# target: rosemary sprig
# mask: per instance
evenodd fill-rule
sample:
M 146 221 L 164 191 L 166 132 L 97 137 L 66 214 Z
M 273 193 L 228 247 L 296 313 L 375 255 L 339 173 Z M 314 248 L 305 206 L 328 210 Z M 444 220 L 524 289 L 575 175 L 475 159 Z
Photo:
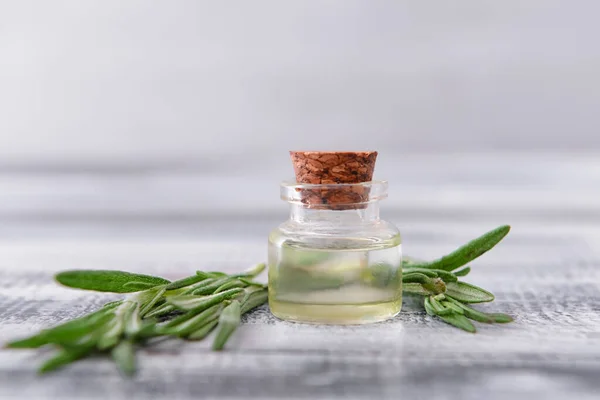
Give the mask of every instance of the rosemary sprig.
M 62 272 L 56 275 L 56 280 L 66 286 L 79 289 L 128 294 L 124 300 L 108 303 L 98 311 L 42 331 L 36 335 L 6 344 L 7 348 L 37 348 L 48 345 L 57 348 L 57 353 L 40 366 L 39 373 L 49 372 L 90 355 L 104 353 L 111 355 L 123 375 L 133 375 L 135 371 L 135 349 L 154 337 L 167 336 L 199 340 L 207 336 L 216 327 L 218 331 L 212 348 L 221 350 L 239 323 L 240 316 L 267 302 L 267 286 L 252 280 L 266 268 L 263 262 L 240 274 L 229 275 L 218 272 L 198 272 L 191 276 L 172 282 L 162 278 L 119 271 L 104 271 L 74 270 Z
M 486 290 L 460 280 L 470 272 L 471 268 L 467 267 L 453 272 L 488 251 L 501 241 L 510 232 L 510 226 L 505 225 L 488 232 L 464 245 L 453 252 L 434 261 L 428 262 L 409 259 L 403 261 L 403 290 L 406 294 L 423 296 L 423 305 L 428 315 L 438 317 L 445 322 L 468 332 L 475 333 L 477 329 L 469 320 L 486 323 L 506 323 L 514 320 L 508 315 L 499 313 L 487 314 L 474 309 L 465 304 L 475 303 L 490 302 L 494 300 L 494 295 Z
M 40 332 L 30 337 L 8 343 L 8 348 L 38 348 L 46 345 L 56 347 L 57 353 L 40 366 L 39 373 L 49 372 L 90 355 L 102 353 L 111 355 L 123 375 L 133 375 L 136 369 L 135 352 L 137 347 L 148 345 L 148 340 L 155 337 L 168 336 L 192 340 L 203 340 L 213 329 L 217 331 L 212 348 L 221 351 L 239 324 L 242 315 L 267 302 L 268 294 L 267 286 L 252 280 L 265 269 L 265 264 L 259 264 L 245 272 L 232 275 L 216 272 L 197 271 L 194 275 L 171 282 L 163 278 L 119 271 L 103 271 L 75 270 L 62 272 L 56 275 L 56 280 L 65 286 L 80 289 L 127 294 L 124 300 L 107 303 L 100 310 Z M 505 314 L 480 312 L 466 304 L 494 301 L 494 297 L 490 292 L 460 280 L 470 272 L 469 266 L 459 269 L 496 245 L 511 229 L 507 226 L 502 226 L 481 236 L 440 259 L 429 262 L 406 259 L 403 263 L 403 290 L 404 294 L 421 296 L 426 313 L 438 317 L 443 321 L 473 334 L 476 330 L 471 320 L 484 323 L 509 323 L 513 319 Z M 376 278 L 371 284 L 378 285 Z

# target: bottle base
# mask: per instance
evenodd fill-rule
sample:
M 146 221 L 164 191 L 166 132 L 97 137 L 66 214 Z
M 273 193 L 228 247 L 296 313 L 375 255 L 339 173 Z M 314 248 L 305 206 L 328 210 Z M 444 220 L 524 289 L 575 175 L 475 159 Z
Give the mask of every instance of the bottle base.
M 279 301 L 270 299 L 269 304 L 272 314 L 278 318 L 289 321 L 314 324 L 350 325 L 369 324 L 384 321 L 392 318 L 400 312 L 402 303 L 401 298 L 395 301 L 360 304 L 311 304 Z

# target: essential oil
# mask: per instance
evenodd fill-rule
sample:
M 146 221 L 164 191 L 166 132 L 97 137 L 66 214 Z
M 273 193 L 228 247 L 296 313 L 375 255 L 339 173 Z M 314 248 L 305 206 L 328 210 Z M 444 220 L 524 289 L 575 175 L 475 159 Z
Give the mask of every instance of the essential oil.
M 375 322 L 391 318 L 400 311 L 402 300 L 401 247 L 399 235 L 384 243 L 371 243 L 358 239 L 336 239 L 336 245 L 325 248 L 311 248 L 302 243 L 285 242 L 279 243 L 275 233 L 270 239 L 269 248 L 269 302 L 272 313 L 281 319 L 315 323 L 342 324 L 358 324 Z

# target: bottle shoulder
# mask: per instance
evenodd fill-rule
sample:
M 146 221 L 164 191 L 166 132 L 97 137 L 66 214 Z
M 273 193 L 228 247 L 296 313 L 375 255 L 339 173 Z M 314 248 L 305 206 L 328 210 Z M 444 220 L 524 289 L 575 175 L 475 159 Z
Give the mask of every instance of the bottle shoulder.
M 399 229 L 393 224 L 384 220 L 371 221 L 359 224 L 351 225 L 337 225 L 300 223 L 292 220 L 287 220 L 272 230 L 269 236 L 269 241 L 273 244 L 292 243 L 298 245 L 305 245 L 311 247 L 336 247 L 340 246 L 357 247 L 387 247 L 396 246 L 401 243 L 401 238 Z

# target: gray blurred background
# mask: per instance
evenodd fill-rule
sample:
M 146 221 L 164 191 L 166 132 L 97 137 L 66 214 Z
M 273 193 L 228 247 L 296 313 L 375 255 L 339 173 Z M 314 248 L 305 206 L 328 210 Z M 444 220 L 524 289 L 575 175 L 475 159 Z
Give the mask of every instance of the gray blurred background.
M 597 221 L 600 168 L 596 155 L 600 145 L 598 114 L 600 103 L 599 1 L 467 1 L 451 2 L 349 1 L 22 1 L 1 1 L 0 5 L 0 217 L 5 235 L 13 222 L 98 221 L 156 218 L 164 219 L 217 218 L 238 213 L 250 218 L 274 214 L 285 216 L 285 205 L 278 200 L 278 181 L 292 177 L 288 149 L 372 149 L 380 151 L 376 177 L 391 180 L 391 198 L 386 207 L 401 219 L 463 218 L 466 212 L 481 218 L 545 216 L 550 211 L 555 218 Z M 454 211 L 437 216 L 440 205 Z

